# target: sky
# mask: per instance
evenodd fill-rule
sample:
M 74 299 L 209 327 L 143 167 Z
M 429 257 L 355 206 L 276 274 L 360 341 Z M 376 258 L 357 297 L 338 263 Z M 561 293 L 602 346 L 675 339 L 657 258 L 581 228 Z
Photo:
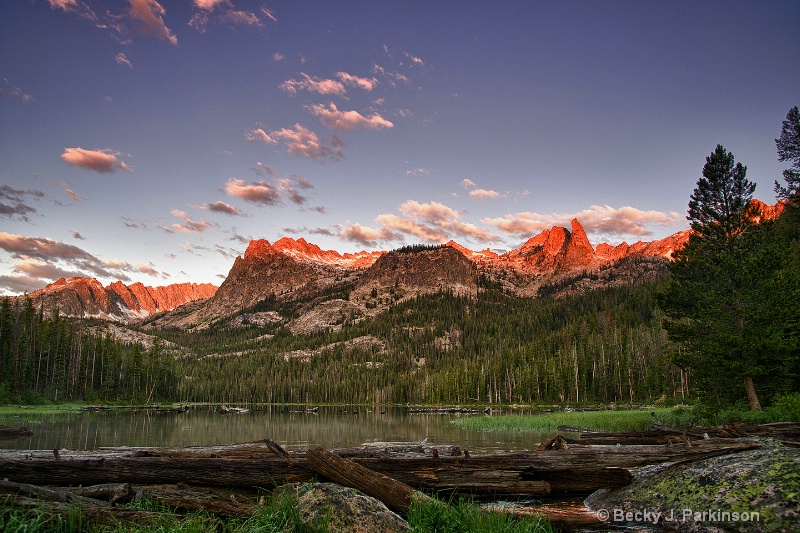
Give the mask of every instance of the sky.
M 778 161 L 774 140 L 790 107 L 800 104 L 800 1 L 486 1 L 162 0 L 8 0 L 0 3 L 0 295 L 30 293 L 62 277 L 82 276 L 155 286 L 187 282 L 220 284 L 251 239 L 300 238 L 340 253 L 455 241 L 473 250 L 509 251 L 547 228 L 579 219 L 593 244 L 655 240 L 687 228 L 686 208 L 707 157 L 720 143 L 745 165 L 757 198 L 774 204 L 773 183 L 787 165 Z

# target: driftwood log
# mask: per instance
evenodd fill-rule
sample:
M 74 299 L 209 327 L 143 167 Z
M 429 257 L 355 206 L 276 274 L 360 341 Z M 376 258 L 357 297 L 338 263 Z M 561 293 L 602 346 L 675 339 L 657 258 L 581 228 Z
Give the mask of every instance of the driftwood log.
M 369 496 L 380 499 L 390 509 L 400 513 L 407 514 L 415 498 L 420 499 L 426 497 L 406 484 L 362 466 L 351 460 L 340 457 L 322 448 L 309 449 L 306 455 L 307 465 L 311 471 L 339 484 L 357 489 Z
M 650 464 L 665 463 L 737 452 L 758 447 L 758 443 L 753 441 L 706 439 L 690 446 L 572 446 L 565 450 L 461 456 L 378 456 L 375 451 L 361 448 L 332 450 L 338 455 L 418 489 L 487 495 L 523 495 L 541 494 L 542 481 L 549 483 L 552 495 L 587 494 L 599 488 L 621 487 L 631 480 L 629 469 Z M 109 449 L 92 452 L 61 450 L 57 459 L 51 451 L 0 451 L 0 479 L 39 485 L 94 485 L 106 483 L 157 484 L 184 484 L 230 488 L 242 487 L 270 489 L 287 483 L 306 481 L 314 477 L 305 452 L 290 452 L 288 458 L 278 457 L 262 443 L 257 445 L 205 448 L 163 449 L 153 448 L 135 449 L 127 448 Z

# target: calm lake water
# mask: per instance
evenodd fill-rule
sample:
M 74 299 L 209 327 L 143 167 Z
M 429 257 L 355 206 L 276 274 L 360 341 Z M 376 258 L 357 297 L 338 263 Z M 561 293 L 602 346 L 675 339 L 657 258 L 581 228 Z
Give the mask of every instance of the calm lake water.
M 117 410 L 96 412 L 85 411 L 56 414 L 38 414 L 0 415 L 0 424 L 17 427 L 29 427 L 33 432 L 32 436 L 0 441 L 1 449 L 92 449 L 117 446 L 150 446 L 171 447 L 245 443 L 270 438 L 288 449 L 303 449 L 314 446 L 335 447 L 354 447 L 371 442 L 419 442 L 428 437 L 430 444 L 456 444 L 473 452 L 490 451 L 509 451 L 530 449 L 554 435 L 513 432 L 473 432 L 458 429 L 449 422 L 458 416 L 488 416 L 422 413 L 408 413 L 406 408 L 320 407 L 317 412 L 296 412 L 302 407 L 269 405 L 256 407 L 246 414 L 222 414 L 213 406 L 195 406 L 186 412 Z

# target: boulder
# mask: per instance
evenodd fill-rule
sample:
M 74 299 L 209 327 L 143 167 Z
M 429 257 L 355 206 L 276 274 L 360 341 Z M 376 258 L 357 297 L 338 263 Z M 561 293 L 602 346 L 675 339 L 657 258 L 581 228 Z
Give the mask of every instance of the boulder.
M 368 496 L 358 490 L 332 483 L 292 483 L 278 488 L 276 491 L 283 491 L 291 495 L 296 501 L 298 513 L 303 524 L 311 530 L 327 526 L 327 530 L 343 533 L 396 533 L 407 532 L 412 530 L 405 520 L 387 508 L 380 500 Z
M 663 528 L 683 532 L 745 531 L 750 532 L 775 531 L 795 532 L 800 520 L 800 449 L 773 445 L 768 445 L 758 449 L 694 461 L 687 461 L 638 469 L 631 484 L 621 489 L 597 491 L 586 500 L 586 505 L 602 519 L 620 525 L 657 525 Z

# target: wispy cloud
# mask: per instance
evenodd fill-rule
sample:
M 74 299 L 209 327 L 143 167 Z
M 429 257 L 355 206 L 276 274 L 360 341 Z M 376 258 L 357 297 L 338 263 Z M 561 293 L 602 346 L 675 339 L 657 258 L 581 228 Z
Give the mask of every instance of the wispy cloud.
M 338 237 L 345 241 L 358 243 L 366 247 L 374 247 L 381 243 L 383 243 L 402 240 L 402 236 L 391 231 L 390 229 L 384 228 L 376 229 L 356 224 L 350 225 L 339 227 Z
M 85 240 L 85 238 L 81 233 L 76 230 L 70 230 L 70 232 L 75 240 Z
M 238 208 L 227 203 L 222 201 L 216 201 L 218 202 L 204 204 L 196 207 L 212 212 L 225 214 L 233 216 L 247 216 L 244 212 Z
M 10 99 L 14 100 L 18 99 L 24 103 L 28 103 L 33 101 L 33 97 L 18 87 L 12 86 L 6 78 L 0 78 L 0 99 Z
M 166 12 L 162 5 L 155 0 L 127 0 L 130 4 L 128 14 L 133 24 L 141 33 L 150 34 L 158 38 L 166 41 L 174 45 L 178 44 L 177 38 L 171 30 L 166 25 L 163 18 Z
M 289 79 L 280 84 L 280 88 L 289 94 L 294 95 L 303 90 L 324 95 L 335 95 L 342 96 L 346 94 L 346 89 L 343 83 L 339 81 L 331 79 L 322 79 L 311 76 L 305 73 L 300 73 L 301 79 Z
M 316 116 L 320 117 L 321 122 L 330 129 L 338 131 L 349 131 L 361 127 L 374 130 L 394 127 L 393 123 L 385 119 L 376 112 L 368 117 L 365 117 L 355 110 L 347 111 L 340 111 L 334 103 L 330 103 L 326 106 L 320 104 L 307 107 Z
M 322 140 L 313 132 L 299 124 L 295 124 L 294 128 L 285 128 L 270 133 L 273 138 L 281 139 L 285 144 L 287 152 L 303 157 L 311 159 L 323 159 L 339 160 L 344 159 L 343 149 L 345 143 L 335 135 L 329 140 Z
M 86 198 L 66 187 L 65 192 L 69 198 L 75 201 L 84 201 Z
M 617 208 L 593 205 L 588 209 L 576 213 L 564 214 L 543 214 L 532 212 L 524 212 L 493 218 L 484 218 L 482 222 L 494 226 L 503 233 L 523 235 L 537 233 L 554 226 L 568 226 L 571 220 L 577 218 L 587 232 L 599 236 L 618 237 L 631 236 L 638 238 L 652 235 L 651 226 L 672 227 L 678 224 L 683 218 L 679 213 L 650 210 L 646 211 L 629 206 L 625 206 Z
M 34 189 L 17 189 L 5 184 L 0 187 L 0 199 L 8 201 L 10 204 L 0 201 L 0 217 L 4 217 L 30 222 L 29 216 L 37 213 L 36 209 L 26 203 L 27 201 L 26 197 L 32 197 L 37 199 L 45 197 L 44 192 Z
M 200 32 L 205 32 L 208 26 L 213 25 L 244 26 L 250 26 L 260 28 L 264 26 L 263 17 L 278 22 L 273 13 L 264 7 L 260 11 L 262 18 L 255 12 L 236 9 L 231 0 L 193 0 L 194 11 L 188 24 Z
M 112 37 L 124 44 L 128 44 L 132 41 L 130 25 L 141 34 L 150 35 L 174 45 L 178 44 L 177 36 L 167 27 L 163 17 L 167 14 L 164 8 L 157 0 L 126 0 L 127 8 L 120 12 L 114 12 L 101 2 L 97 11 L 93 10 L 88 3 L 81 0 L 48 0 L 52 9 L 59 10 L 79 17 L 87 21 L 96 28 L 108 31 Z
M 504 196 L 497 191 L 479 188 L 477 184 L 468 178 L 464 178 L 461 183 L 462 187 L 469 190 L 469 196 L 474 200 L 479 201 L 497 198 Z
M 401 215 L 391 214 L 381 214 L 376 219 L 385 229 L 403 234 L 409 235 L 427 242 L 444 243 L 451 239 L 467 239 L 482 242 L 495 242 L 500 240 L 488 230 L 461 220 L 461 213 L 445 205 L 438 202 L 421 203 L 414 200 L 408 200 L 399 207 Z
M 306 178 L 297 177 L 293 178 L 282 178 L 274 180 L 270 183 L 263 181 L 249 183 L 244 180 L 232 178 L 226 182 L 224 189 L 228 195 L 239 198 L 248 202 L 265 206 L 272 206 L 281 205 L 285 199 L 297 205 L 303 205 L 308 201 L 307 197 L 300 193 L 297 189 L 309 189 L 313 187 Z
M 174 223 L 168 227 L 162 227 L 162 229 L 170 233 L 174 232 L 183 233 L 201 233 L 210 228 L 217 227 L 217 224 L 205 220 L 199 221 L 194 221 L 183 211 L 175 209 L 171 211 L 172 215 L 183 220 L 183 223 Z
M 406 171 L 406 175 L 413 176 L 430 176 L 430 170 L 426 168 L 422 167 L 418 168 L 412 169 Z
M 68 164 L 101 173 L 112 173 L 119 169 L 127 171 L 132 171 L 131 167 L 117 157 L 122 154 L 109 149 L 95 150 L 88 150 L 78 147 L 73 148 L 65 148 L 64 153 L 61 155 L 61 159 Z
M 126 54 L 119 52 L 115 57 L 115 62 L 120 65 L 128 68 L 133 69 L 133 66 L 129 59 L 127 58 Z
M 344 84 L 362 89 L 368 91 L 372 91 L 379 83 L 376 78 L 370 78 L 360 77 L 344 72 L 337 72 L 336 75 Z
M 63 277 L 99 277 L 113 280 L 130 281 L 128 273 L 138 273 L 141 269 L 131 264 L 117 259 L 103 260 L 80 247 L 43 237 L 32 237 L 4 232 L 0 232 L 0 249 L 11 256 L 15 261 L 11 276 L 0 276 L 0 288 L 14 293 L 38 289 L 51 282 Z

